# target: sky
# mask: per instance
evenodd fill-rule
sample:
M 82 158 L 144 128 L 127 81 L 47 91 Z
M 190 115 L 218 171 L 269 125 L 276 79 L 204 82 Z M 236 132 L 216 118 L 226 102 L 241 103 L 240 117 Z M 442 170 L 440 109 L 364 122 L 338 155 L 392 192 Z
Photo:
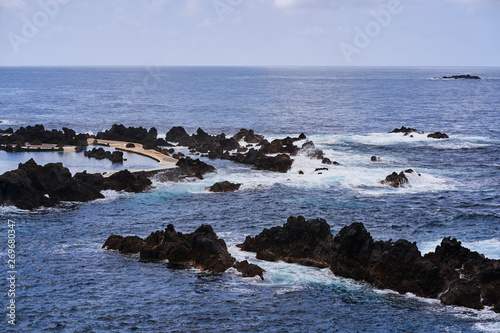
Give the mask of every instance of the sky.
M 205 66 L 500 66 L 500 0 L 207 0 L 0 0 L 0 66 L 95 66 L 118 65 Z

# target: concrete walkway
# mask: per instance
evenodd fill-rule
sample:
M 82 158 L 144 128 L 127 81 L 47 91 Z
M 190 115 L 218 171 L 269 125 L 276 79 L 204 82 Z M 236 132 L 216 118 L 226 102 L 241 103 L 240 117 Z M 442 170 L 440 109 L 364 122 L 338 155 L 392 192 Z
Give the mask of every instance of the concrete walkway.
M 138 154 L 151 158 L 159 162 L 159 166 L 155 168 L 141 170 L 129 169 L 130 173 L 145 172 L 147 173 L 152 172 L 157 172 L 170 169 L 177 168 L 176 164 L 178 160 L 152 149 L 144 149 L 142 144 L 137 143 L 133 143 L 135 147 L 125 147 L 129 142 L 96 139 L 90 138 L 92 139 L 88 139 L 88 145 L 99 145 L 108 146 L 120 150 Z M 108 177 L 115 173 L 116 173 L 122 170 L 118 170 L 104 173 L 104 177 Z

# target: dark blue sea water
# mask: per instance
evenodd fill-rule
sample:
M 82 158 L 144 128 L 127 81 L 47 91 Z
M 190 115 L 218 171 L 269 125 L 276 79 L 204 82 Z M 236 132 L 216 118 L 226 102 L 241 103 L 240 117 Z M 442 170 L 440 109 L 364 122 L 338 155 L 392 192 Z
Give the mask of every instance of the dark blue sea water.
M 444 236 L 456 237 L 468 247 L 500 260 L 500 68 L 173 68 L 0 68 L 0 125 L 2 129 L 43 123 L 48 128 L 70 127 L 79 132 L 97 132 L 119 122 L 129 126 L 156 127 L 163 135 L 173 126 L 183 126 L 191 133 L 200 127 L 212 134 L 234 134 L 241 128 L 250 128 L 271 138 L 304 133 L 331 159 L 342 164 L 320 174 L 312 172 L 320 163 L 299 155 L 287 175 L 258 171 L 227 161 L 207 161 L 219 170 L 202 181 L 175 183 L 154 182 L 154 189 L 140 194 L 105 192 L 106 199 L 28 212 L 9 207 L 0 207 L 2 281 L 6 281 L 7 219 L 17 221 L 17 331 L 106 332 L 258 332 L 500 332 L 500 315 L 488 310 L 481 311 L 440 305 L 438 301 L 373 289 L 370 285 L 334 276 L 329 270 L 258 261 L 252 253 L 241 252 L 234 246 L 265 228 L 283 224 L 289 215 L 326 218 L 334 233 L 352 222 L 362 222 L 375 239 L 406 239 L 417 242 L 422 253 L 431 252 Z M 178 231 L 190 232 L 203 223 L 211 224 L 235 257 L 257 263 L 267 270 L 265 280 L 245 279 L 231 270 L 223 275 L 211 275 L 192 269 L 175 269 L 164 263 L 139 263 L 137 256 L 126 256 L 100 248 L 110 234 L 146 236 L 172 222 Z M 33 157 L 41 164 L 57 159 L 75 171 L 103 172 L 115 167 L 70 153 L 8 154 L 0 151 L 0 174 Z M 410 178 L 409 186 L 397 190 L 378 184 L 389 173 L 410 168 L 422 174 Z M 406 136 L 386 133 L 405 124 L 427 133 L 441 131 L 451 136 L 448 140 L 429 139 L 424 135 Z M 243 183 L 240 192 L 210 195 L 203 188 L 223 179 Z M 125 167 L 155 167 L 155 161 L 131 156 Z M 483 80 L 439 80 L 433 78 L 468 73 L 481 76 Z M 7 309 L 7 282 L 1 284 L 1 309 Z M 1 328 L 7 327 L 6 310 L 2 310 Z M 371 155 L 381 156 L 381 162 L 370 162 Z

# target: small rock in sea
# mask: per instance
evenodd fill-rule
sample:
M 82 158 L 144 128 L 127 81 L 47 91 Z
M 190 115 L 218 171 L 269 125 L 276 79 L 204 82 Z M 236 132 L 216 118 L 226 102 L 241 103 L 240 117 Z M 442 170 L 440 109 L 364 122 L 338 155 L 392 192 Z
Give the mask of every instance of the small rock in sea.
M 300 169 L 298 173 L 301 175 L 302 175 L 305 173 L 301 170 Z
M 315 172 L 319 171 L 323 171 L 323 170 L 327 171 L 329 169 L 325 167 L 322 168 L 317 168 L 316 167 Z
M 378 156 L 372 156 L 371 159 L 372 162 L 375 162 L 379 160 L 377 157 Z
M 465 74 L 467 75 L 459 75 L 447 76 L 443 76 L 443 79 L 482 79 L 478 76 L 473 76 L 469 74 Z
M 209 187 L 205 188 L 208 190 L 212 192 L 232 192 L 236 191 L 240 188 L 242 184 L 237 183 L 233 183 L 226 181 L 222 181 L 224 182 L 218 182 Z
M 449 136 L 447 134 L 439 132 L 435 132 L 435 133 L 428 134 L 427 136 L 428 138 L 443 139 L 449 138 Z

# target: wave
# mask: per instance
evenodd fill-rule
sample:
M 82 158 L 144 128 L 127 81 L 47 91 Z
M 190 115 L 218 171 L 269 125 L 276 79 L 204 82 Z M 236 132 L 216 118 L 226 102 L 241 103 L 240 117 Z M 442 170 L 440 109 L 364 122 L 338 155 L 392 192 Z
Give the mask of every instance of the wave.
M 427 137 L 428 133 L 423 134 L 415 133 L 406 136 L 402 133 L 371 133 L 362 135 L 354 134 L 322 135 L 314 135 L 309 137 L 317 144 L 329 146 L 334 145 L 347 145 L 358 144 L 376 146 L 389 146 L 403 144 L 422 145 L 434 147 L 440 149 L 460 149 L 486 147 L 499 142 L 489 137 L 477 136 L 469 136 L 457 134 L 450 134 L 450 139 L 436 139 Z

